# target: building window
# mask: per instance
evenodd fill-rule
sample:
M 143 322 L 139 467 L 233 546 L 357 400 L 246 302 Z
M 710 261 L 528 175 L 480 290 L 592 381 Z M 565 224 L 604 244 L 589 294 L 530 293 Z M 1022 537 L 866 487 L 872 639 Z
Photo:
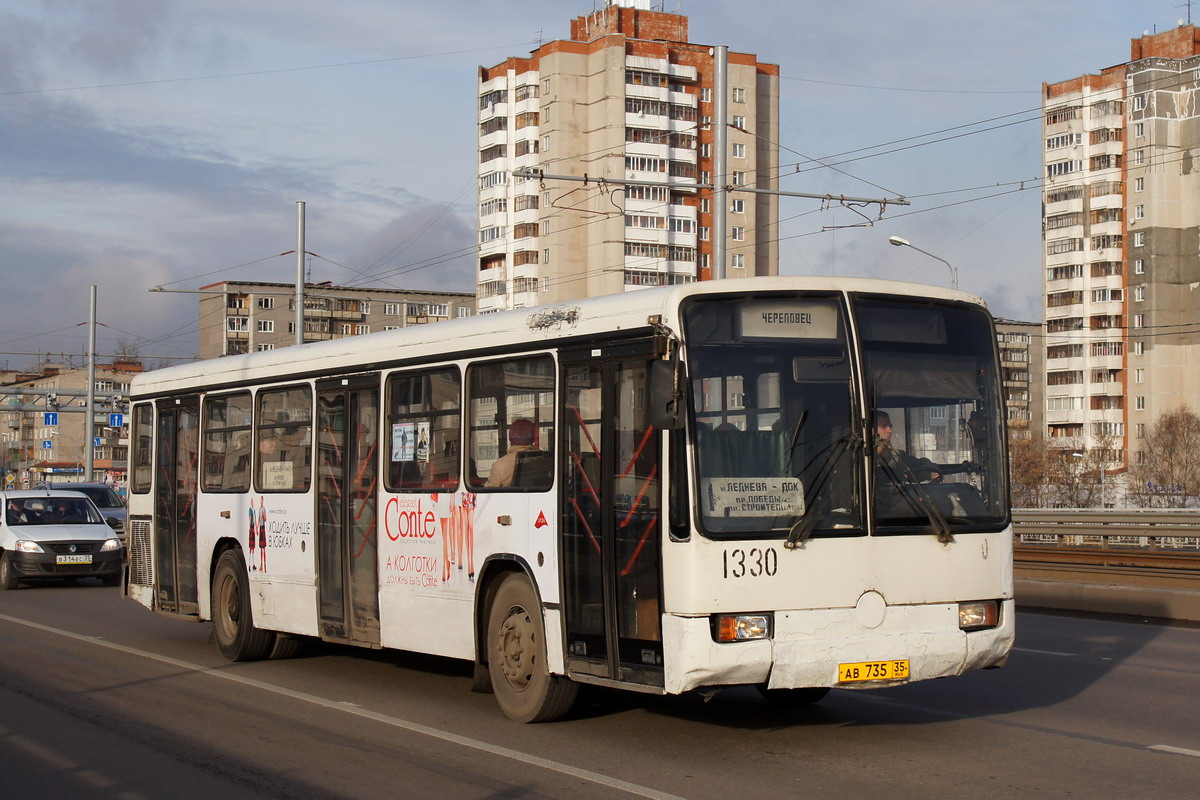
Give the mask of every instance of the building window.
M 746 92 L 745 88 L 738 88 L 736 87 L 732 89 L 732 102 L 742 103 L 746 102 Z
M 1145 136 L 1145 122 L 1139 122 L 1135 124 L 1135 136 L 1140 138 Z
M 735 241 L 745 241 L 745 227 L 739 226 L 732 226 L 731 231 L 731 238 Z
M 384 307 L 385 311 L 383 312 L 387 315 L 398 315 L 401 313 L 400 304 L 396 303 L 387 303 Z
M 546 263 L 546 264 L 550 263 L 550 248 L 545 248 L 542 252 L 542 263 Z
M 1146 97 L 1143 93 L 1135 96 L 1132 100 L 1132 110 L 1136 111 L 1145 109 L 1146 105 Z
M 700 226 L 698 235 L 700 240 L 705 241 L 710 241 L 710 228 L 707 226 Z
M 735 186 L 746 185 L 746 172 L 735 171 L 731 173 L 732 183 Z
M 273 320 L 257 320 L 257 330 L 261 333 L 273 333 L 275 329 Z
M 731 267 L 735 269 L 745 269 L 745 258 L 744 254 L 737 253 L 731 255 Z
M 267 351 L 272 350 L 276 347 L 274 344 L 267 343 L 263 344 L 258 344 L 255 348 L 259 351 Z
M 464 306 L 460 306 L 456 308 L 456 318 L 465 318 L 471 316 L 471 308 Z
M 1133 296 L 1134 302 L 1141 302 L 1145 300 L 1145 285 L 1134 286 Z
M 732 147 L 732 157 L 737 158 L 746 158 L 746 145 L 743 143 L 735 143 Z
M 1140 340 L 1133 342 L 1133 355 L 1138 356 L 1144 355 L 1144 342 Z
M 1145 400 L 1145 396 L 1137 396 L 1135 399 L 1135 410 L 1144 411 L 1146 407 Z
M 699 210 L 701 214 L 706 214 L 710 212 L 710 208 L 711 206 L 709 198 L 704 198 L 700 200 Z
M 275 308 L 275 299 L 272 297 L 259 297 L 257 300 L 257 308 L 265 310 L 269 310 Z
M 227 317 L 227 330 L 231 332 L 248 332 L 248 319 L 244 317 Z
M 1135 179 L 1135 192 L 1143 192 L 1145 184 L 1145 177 L 1139 177 Z
M 1140 231 L 1133 234 L 1133 245 L 1136 247 L 1141 247 L 1145 245 L 1145 231 Z
M 1136 259 L 1134 262 L 1134 273 L 1139 275 L 1144 274 L 1145 270 L 1145 263 L 1144 259 Z
M 702 87 L 701 89 L 700 98 L 701 102 L 708 103 L 712 101 L 712 91 L 711 87 Z
M 1135 384 L 1140 384 L 1144 383 L 1144 369 L 1134 369 L 1134 380 Z
M 745 201 L 742 199 L 734 199 L 731 202 L 730 212 L 734 213 L 745 213 Z
M 1145 423 L 1137 423 L 1135 426 L 1135 437 L 1140 439 L 1145 437 L 1145 433 L 1146 427 Z
M 1135 213 L 1134 215 L 1135 219 L 1143 219 L 1145 216 L 1145 210 L 1144 205 L 1140 204 L 1135 206 Z
M 1144 314 L 1138 314 L 1133 316 L 1133 328 L 1141 328 L 1145 327 L 1145 323 Z
M 369 324 L 360 324 L 355 325 L 354 331 L 355 335 L 362 335 L 370 333 L 370 328 Z

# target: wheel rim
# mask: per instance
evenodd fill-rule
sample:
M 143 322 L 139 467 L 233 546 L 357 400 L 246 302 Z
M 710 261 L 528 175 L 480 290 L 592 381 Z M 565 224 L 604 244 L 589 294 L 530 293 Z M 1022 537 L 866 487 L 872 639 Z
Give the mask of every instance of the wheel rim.
M 217 606 L 221 613 L 216 617 L 223 637 L 229 642 L 235 637 L 240 618 L 240 599 L 236 581 L 232 576 L 227 575 L 220 581 Z
M 537 644 L 534 624 L 529 614 L 523 607 L 513 607 L 499 627 L 496 644 L 498 665 L 507 683 L 516 691 L 524 691 L 532 680 L 537 654 Z

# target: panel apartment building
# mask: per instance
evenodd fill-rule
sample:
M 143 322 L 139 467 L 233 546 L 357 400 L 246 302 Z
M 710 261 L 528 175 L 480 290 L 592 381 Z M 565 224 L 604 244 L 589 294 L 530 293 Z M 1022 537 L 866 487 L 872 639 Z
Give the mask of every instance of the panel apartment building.
M 472 315 L 475 302 L 474 294 L 416 290 L 346 287 L 324 283 L 306 284 L 303 340 L 307 343 L 394 329 Z M 198 357 L 204 359 L 295 345 L 294 284 L 246 281 L 223 281 L 200 288 Z
M 1195 158 L 1200 152 L 1200 33 L 1189 25 L 1131 40 L 1131 61 L 1066 81 L 1043 85 L 1045 289 L 1046 303 L 1046 424 L 1051 443 L 1088 452 L 1111 471 L 1144 458 L 1138 443 L 1161 414 L 1185 404 L 1200 412 L 1200 216 L 1200 172 Z
M 778 161 L 779 66 L 759 62 L 753 54 L 728 53 L 728 176 L 712 175 L 714 61 L 708 45 L 688 43 L 688 17 L 649 9 L 648 0 L 609 0 L 603 9 L 571 21 L 570 39 L 548 42 L 525 57 L 480 69 L 478 86 L 479 234 L 478 310 L 483 313 L 705 279 L 711 276 L 712 193 L 696 186 L 716 181 L 721 185 L 773 188 Z M 727 277 L 777 275 L 777 196 L 745 192 L 729 192 Z M 547 175 L 588 176 L 588 183 L 515 178 L 514 169 L 535 168 Z M 647 184 L 628 186 L 606 183 L 614 178 Z

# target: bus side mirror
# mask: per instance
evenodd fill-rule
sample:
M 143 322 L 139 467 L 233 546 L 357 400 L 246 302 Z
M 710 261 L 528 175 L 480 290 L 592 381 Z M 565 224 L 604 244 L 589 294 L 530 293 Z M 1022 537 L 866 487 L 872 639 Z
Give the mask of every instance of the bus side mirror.
M 661 430 L 676 430 L 683 427 L 684 415 L 684 404 L 683 381 L 678 359 L 651 361 L 649 373 L 649 423 Z

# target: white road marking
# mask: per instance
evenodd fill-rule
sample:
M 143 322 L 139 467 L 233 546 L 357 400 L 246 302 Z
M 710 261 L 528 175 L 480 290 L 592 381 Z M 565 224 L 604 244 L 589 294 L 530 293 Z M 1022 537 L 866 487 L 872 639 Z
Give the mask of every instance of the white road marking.
M 556 772 L 638 796 L 658 800 L 684 800 L 684 798 L 587 770 L 434 728 L 407 720 L 355 707 L 345 702 L 332 700 L 282 687 L 135 648 L 9 616 L 0 614 L 2 620 L 154 661 L 266 691 L 325 708 L 353 715 L 414 733 Z
M 1077 654 L 1026 648 L 1020 648 L 1014 647 L 1013 652 L 1020 652 L 1036 654 L 1047 655 L 1062 657 L 1075 657 Z
M 1147 748 L 1151 750 L 1200 758 L 1200 751 L 1166 745 L 1154 745 Z

